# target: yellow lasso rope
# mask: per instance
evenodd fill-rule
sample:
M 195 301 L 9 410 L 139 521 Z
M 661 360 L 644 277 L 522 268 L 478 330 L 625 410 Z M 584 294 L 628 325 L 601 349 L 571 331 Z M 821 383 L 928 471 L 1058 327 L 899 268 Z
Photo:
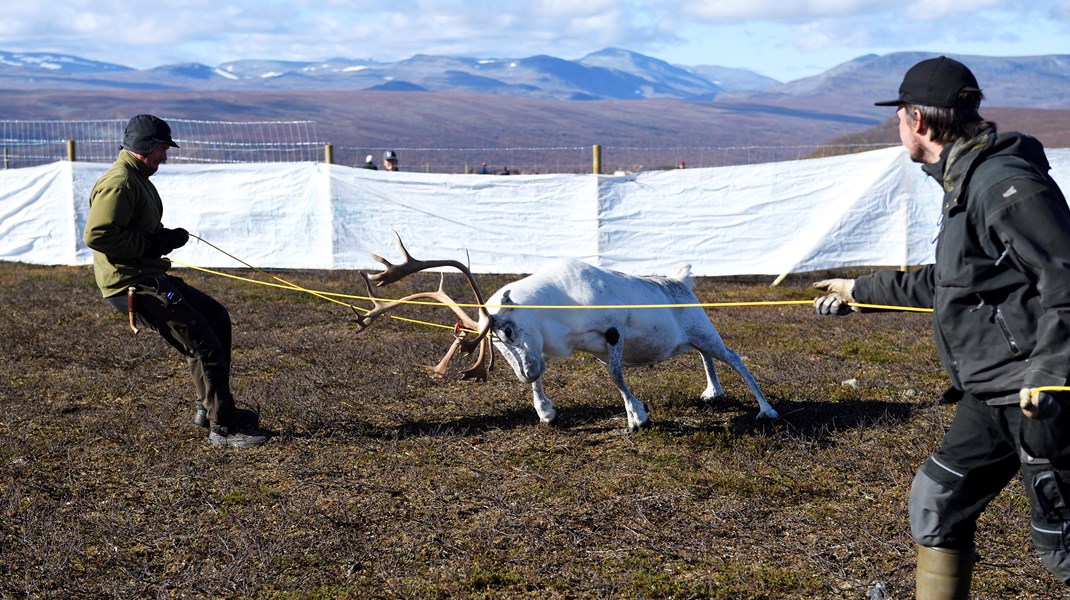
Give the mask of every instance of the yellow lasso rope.
M 193 234 L 189 235 L 230 258 L 261 274 L 270 277 L 285 285 L 283 286 L 275 286 L 272 284 L 266 284 L 276 287 L 283 287 L 311 294 L 325 300 L 347 306 L 352 306 L 336 300 L 323 293 L 305 288 L 296 284 L 292 283 L 270 274 L 244 261 L 202 238 Z M 260 284 L 265 284 L 264 282 L 228 275 L 220 272 L 216 272 L 171 260 L 172 263 L 202 271 L 212 273 L 218 275 Z
M 791 305 L 811 305 L 813 300 L 754 301 L 706 303 L 671 304 L 607 305 L 498 305 L 467 303 L 458 303 L 449 305 L 433 301 L 380 299 L 364 296 L 312 290 L 280 278 L 254 266 L 196 235 L 189 235 L 256 272 L 276 280 L 279 284 L 261 281 L 188 264 L 168 258 L 173 264 L 218 276 L 255 284 L 307 293 L 322 299 L 357 310 L 365 310 L 335 298 L 353 299 L 366 301 L 385 300 L 401 304 L 433 306 L 455 306 L 463 308 L 488 308 L 566 309 L 570 310 L 585 309 L 609 309 L 630 308 L 639 309 L 700 307 L 701 308 Z M 933 312 L 930 308 L 878 305 L 855 303 L 850 306 L 861 308 L 917 312 Z M 451 329 L 452 327 L 387 314 L 393 319 L 431 326 Z
M 1070 386 L 1038 386 L 1040 387 L 1031 388 L 1030 393 L 1031 397 L 1035 396 L 1042 392 L 1059 391 L 1070 391 Z

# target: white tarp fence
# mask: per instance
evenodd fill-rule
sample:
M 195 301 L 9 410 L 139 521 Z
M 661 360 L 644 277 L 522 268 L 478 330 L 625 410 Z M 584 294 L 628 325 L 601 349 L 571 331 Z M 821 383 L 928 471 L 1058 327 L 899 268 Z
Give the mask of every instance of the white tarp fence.
M 780 274 L 861 265 L 912 265 L 932 262 L 941 191 L 899 147 L 839 157 L 719 168 L 674 170 L 615 176 L 575 175 L 486 176 L 374 171 L 320 163 L 283 163 L 231 165 L 164 165 L 153 179 L 165 202 L 164 226 L 184 228 L 246 262 L 259 268 L 377 269 L 368 252 L 399 259 L 390 230 L 398 231 L 415 257 L 469 259 L 474 272 L 528 274 L 549 258 L 570 257 L 630 273 L 664 273 L 680 262 L 691 263 L 694 275 Z M 81 241 L 92 183 L 108 168 L 107 164 L 58 162 L 38 167 L 0 171 L 0 260 L 51 265 L 91 265 L 92 255 Z M 178 262 L 204 267 L 241 267 L 240 263 L 196 240 L 169 255 Z M 1070 150 L 1052 150 L 1048 153 L 1056 180 L 1070 178 Z

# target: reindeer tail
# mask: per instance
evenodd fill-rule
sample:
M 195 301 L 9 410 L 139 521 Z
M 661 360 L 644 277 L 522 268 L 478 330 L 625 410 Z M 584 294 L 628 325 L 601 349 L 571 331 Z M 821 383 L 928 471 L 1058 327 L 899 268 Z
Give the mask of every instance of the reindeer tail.
M 693 289 L 694 283 L 691 273 L 691 265 L 684 263 L 676 266 L 673 273 L 668 276 L 671 278 L 685 284 L 689 289 Z

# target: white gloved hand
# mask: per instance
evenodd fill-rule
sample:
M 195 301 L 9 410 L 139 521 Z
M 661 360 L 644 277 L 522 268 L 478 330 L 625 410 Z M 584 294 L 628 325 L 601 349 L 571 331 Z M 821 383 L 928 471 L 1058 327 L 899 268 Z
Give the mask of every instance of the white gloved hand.
M 1042 391 L 1038 393 L 1034 393 L 1036 388 L 1024 388 L 1020 390 L 1020 405 L 1021 409 L 1026 416 L 1031 418 L 1044 420 L 1058 416 L 1062 409 L 1061 405 L 1053 394 Z
M 813 283 L 812 287 L 828 293 L 815 299 L 814 304 L 816 312 L 823 315 L 845 315 L 853 311 L 850 304 L 856 301 L 852 295 L 855 282 L 855 279 L 828 279 Z

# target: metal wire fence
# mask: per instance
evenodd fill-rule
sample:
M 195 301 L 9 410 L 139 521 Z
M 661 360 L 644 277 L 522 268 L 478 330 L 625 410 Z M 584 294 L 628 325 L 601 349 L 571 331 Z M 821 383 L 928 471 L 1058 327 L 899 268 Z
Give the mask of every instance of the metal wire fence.
M 181 147 L 169 153 L 168 161 L 196 163 L 295 162 L 323 160 L 324 143 L 318 139 L 315 121 L 282 121 L 236 122 L 191 120 L 166 118 L 173 129 L 183 131 L 179 141 Z M 18 168 L 65 160 L 76 160 L 90 162 L 112 162 L 116 157 L 127 120 L 0 120 L 0 150 L 3 168 Z
M 319 138 L 315 121 L 273 121 L 241 122 L 174 119 L 165 117 L 175 130 L 181 131 L 180 148 L 170 151 L 168 159 L 174 163 L 325 162 L 360 167 L 368 156 L 381 168 L 384 150 L 396 151 L 401 170 L 434 173 L 479 173 L 482 169 L 491 174 L 548 173 L 590 173 L 597 167 L 602 173 L 633 172 L 698 167 L 715 167 L 795 160 L 870 150 L 890 146 L 884 144 L 727 146 L 687 147 L 581 146 L 484 148 L 331 146 Z M 126 120 L 0 120 L 0 169 L 21 168 L 65 160 L 111 163 L 116 157 Z
M 596 150 L 594 146 L 480 148 L 392 147 L 398 157 L 400 170 L 433 173 L 479 173 L 482 167 L 491 175 L 506 171 L 510 174 L 569 173 L 591 173 L 595 167 L 595 154 L 599 157 L 600 172 L 605 173 L 653 171 L 680 168 L 715 167 L 785 161 L 837 155 L 888 147 L 893 144 L 856 144 L 806 145 L 671 147 L 600 146 Z M 368 156 L 381 168 L 383 148 L 357 147 L 339 147 L 333 149 L 334 163 L 360 167 Z

